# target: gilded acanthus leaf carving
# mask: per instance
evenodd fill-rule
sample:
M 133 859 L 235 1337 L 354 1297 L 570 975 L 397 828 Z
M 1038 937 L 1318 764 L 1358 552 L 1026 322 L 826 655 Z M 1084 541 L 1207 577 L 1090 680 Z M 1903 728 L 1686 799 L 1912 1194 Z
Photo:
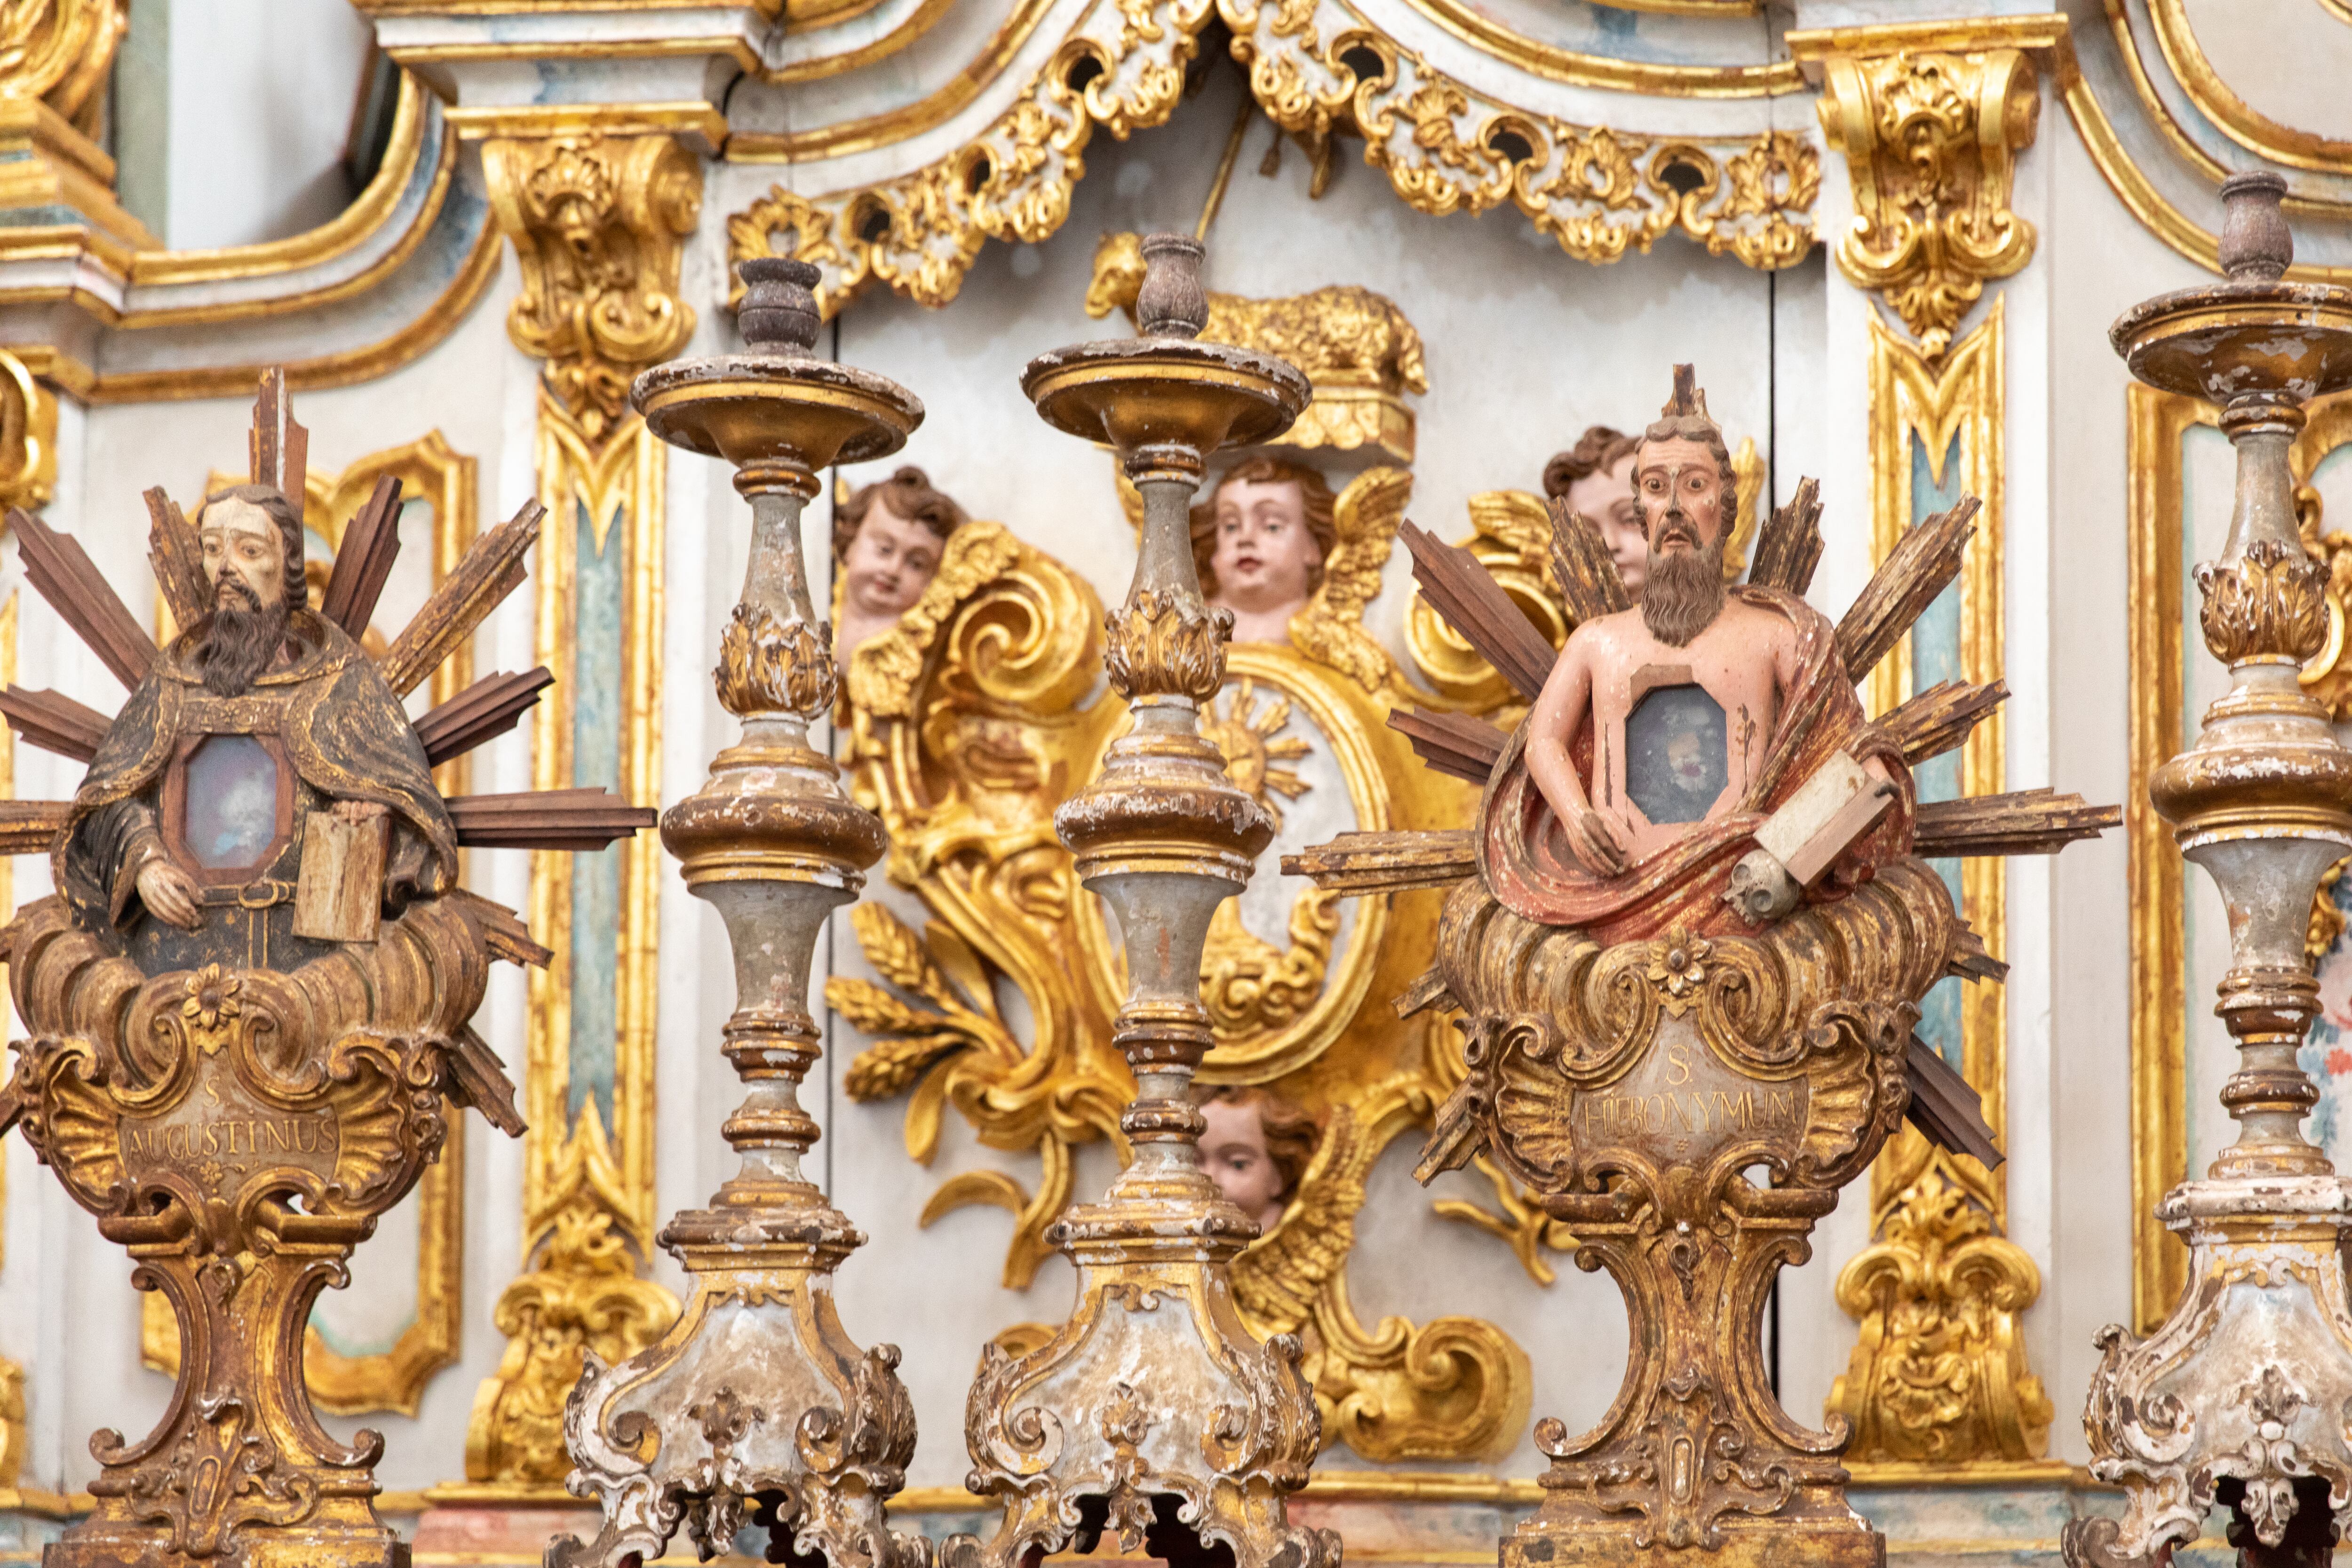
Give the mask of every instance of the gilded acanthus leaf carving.
M 2329 568 L 2297 543 L 2263 539 L 2251 543 L 2240 558 L 2225 563 L 2201 563 L 2194 572 L 2201 597 L 2200 624 L 2209 650 L 2224 665 L 2233 665 L 2250 658 L 2284 656 L 2301 665 L 2321 650 L 2329 631 Z
M 836 697 L 838 680 L 829 625 L 779 621 L 765 606 L 738 605 L 720 638 L 720 662 L 713 675 L 720 704 L 740 718 L 761 713 L 793 713 L 813 718 L 829 711 Z
M 1112 688 L 1123 698 L 1177 694 L 1205 701 L 1220 689 L 1223 677 L 1223 645 L 1229 639 L 1233 622 L 1231 610 L 1203 608 L 1198 602 L 1142 588 L 1130 604 L 1107 613 L 1106 621 L 1105 668 Z

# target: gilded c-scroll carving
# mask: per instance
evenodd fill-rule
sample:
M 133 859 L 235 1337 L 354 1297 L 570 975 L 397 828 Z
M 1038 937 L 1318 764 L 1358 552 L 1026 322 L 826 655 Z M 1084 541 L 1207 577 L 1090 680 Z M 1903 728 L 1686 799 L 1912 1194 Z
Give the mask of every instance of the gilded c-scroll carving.
M 920 934 L 871 904 L 852 916 L 861 947 L 887 986 L 842 976 L 828 982 L 828 1004 L 877 1040 L 851 1063 L 845 1087 L 860 1101 L 908 1093 L 907 1147 L 928 1163 L 950 1105 L 991 1148 L 1039 1152 L 1035 1191 L 999 1171 L 964 1172 L 943 1182 L 923 1211 L 924 1223 L 967 1203 L 1000 1205 L 1016 1215 L 1004 1277 L 1024 1287 L 1047 1252 L 1043 1234 L 1068 1201 L 1075 1146 L 1110 1137 L 1130 1089 L 1127 1066 L 1108 1044 L 1118 1001 L 1116 945 L 1052 832 L 1052 812 L 1119 731 L 1123 705 L 1107 698 L 1082 706 L 1100 649 L 1097 600 L 1081 578 L 993 522 L 957 530 L 924 600 L 852 657 L 848 682 L 849 762 L 859 795 L 890 826 L 892 879 L 913 889 L 935 915 Z M 1367 900 L 1355 910 L 1305 886 L 1283 889 L 1286 946 L 1250 930 L 1237 902 L 1223 906 L 1202 958 L 1203 989 L 1218 1035 L 1204 1077 L 1273 1085 L 1320 1115 L 1327 1131 L 1282 1225 L 1235 1265 L 1235 1296 L 1257 1332 L 1299 1331 L 1328 1434 L 1375 1459 L 1494 1455 L 1517 1441 L 1527 1415 L 1526 1357 L 1505 1334 L 1475 1319 L 1358 1322 L 1343 1271 L 1371 1162 L 1449 1088 L 1430 1019 L 1399 1020 L 1384 1000 L 1411 981 L 1435 931 L 1433 896 Z M 1376 670 L 1320 661 L 1297 626 L 1359 622 L 1391 545 L 1411 477 L 1376 468 L 1340 497 L 1339 537 L 1317 600 L 1295 620 L 1293 647 L 1245 644 L 1228 648 L 1228 680 L 1205 706 L 1203 731 L 1218 740 L 1234 781 L 1307 832 L 1303 812 L 1324 811 L 1372 828 L 1453 820 L 1466 807 L 1466 788 L 1422 772 L 1383 721 L 1402 687 L 1383 655 Z M 1020 988 L 1034 1023 L 1027 1042 L 1006 1026 L 994 994 L 1000 982 Z
M 777 254 L 820 265 L 824 278 L 814 292 L 827 318 L 877 280 L 926 307 L 950 302 L 986 238 L 1037 242 L 1055 233 L 1068 215 L 1072 188 L 1085 172 L 1084 152 L 1097 126 L 1124 140 L 1134 129 L 1159 125 L 1174 110 L 1202 30 L 1213 15 L 1212 0 L 1123 0 L 1090 10 L 1031 80 L 1022 97 L 979 137 L 945 157 L 889 181 L 811 197 L 778 185 L 728 221 L 730 263 Z
M 1819 153 L 1791 132 L 1767 130 L 1749 136 L 1678 138 L 1573 125 L 1496 98 L 1444 74 L 1426 58 L 1391 37 L 1347 0 L 1219 0 L 1219 13 L 1233 34 L 1233 53 L 1248 68 L 1251 91 L 1274 122 L 1316 147 L 1342 132 L 1364 138 L 1366 162 L 1385 171 L 1397 195 L 1419 212 L 1479 214 L 1510 199 L 1575 259 L 1612 263 L 1676 229 L 1714 253 L 1767 270 L 1794 264 L 1812 247 L 1811 212 L 1820 186 Z

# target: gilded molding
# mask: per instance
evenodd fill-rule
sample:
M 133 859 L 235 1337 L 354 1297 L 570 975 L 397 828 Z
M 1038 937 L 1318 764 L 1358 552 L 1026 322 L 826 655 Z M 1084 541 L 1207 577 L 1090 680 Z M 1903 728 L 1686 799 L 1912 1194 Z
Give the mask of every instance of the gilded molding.
M 729 162 L 794 163 L 845 157 L 894 144 L 945 124 L 968 107 L 1002 76 L 1055 7 L 1055 0 L 1015 0 L 980 51 L 924 98 L 866 118 L 798 131 L 743 131 L 729 136 L 726 152 Z M 844 65 L 797 75 L 788 68 L 769 77 L 779 82 L 808 79 L 854 67 Z M 909 23 L 927 30 L 932 22 L 919 13 Z M 1120 10 L 1142 7 L 1129 0 Z M 904 47 L 902 41 L 875 58 Z M 868 47 L 882 50 L 885 39 Z M 871 62 L 852 57 L 856 66 Z
M 314 1326 L 304 1331 L 304 1375 L 315 1405 L 338 1415 L 392 1411 L 413 1416 L 432 1377 L 459 1359 L 463 1320 L 464 1141 L 452 1140 L 419 1179 L 416 1191 L 418 1243 L 414 1319 L 385 1352 L 348 1356 L 337 1352 Z M 478 531 L 478 460 L 455 451 L 436 429 L 415 441 L 361 458 L 334 474 L 312 468 L 306 476 L 305 521 L 333 549 L 381 476 L 401 479 L 406 494 L 430 508 L 431 580 L 436 585 L 463 558 Z M 141 1357 L 149 1367 L 176 1377 L 181 1355 L 176 1324 L 168 1302 L 158 1293 L 142 1298 Z M 472 649 L 461 644 L 431 677 L 427 691 L 434 703 L 452 698 L 473 679 Z M 436 784 L 446 796 L 468 793 L 472 758 L 461 755 L 435 770 Z M 215 471 L 206 478 L 205 492 L 245 481 L 245 475 Z M 173 629 L 160 592 L 156 610 L 159 635 Z M 362 644 L 373 653 L 382 648 L 381 634 L 372 627 Z M 322 590 L 326 577 L 313 562 L 312 592 Z
M 530 974 L 525 1046 L 524 1253 L 530 1266 L 501 1292 L 497 1315 L 510 1342 L 499 1372 L 479 1387 L 467 1430 L 467 1477 L 471 1483 L 559 1482 L 568 1468 L 560 1430 L 563 1406 L 591 1349 L 611 1364 L 654 1342 L 677 1319 L 678 1302 L 664 1287 L 636 1279 L 654 1240 L 654 1035 L 661 849 L 635 837 L 600 853 L 617 858 L 611 976 L 600 982 L 579 976 L 574 963 L 597 937 L 577 942 L 575 853 L 534 852 L 529 908 L 531 928 L 554 956 Z M 604 784 L 633 804 L 660 801 L 660 655 L 663 621 L 666 449 L 635 413 L 594 434 L 542 384 L 536 461 L 541 504 L 571 526 L 546 529 L 536 557 L 536 658 L 562 673 L 532 715 L 533 787 L 542 789 Z M 611 777 L 585 773 L 574 747 L 578 692 L 593 681 L 607 685 L 616 711 Z M 607 561 L 619 609 L 618 647 L 583 646 L 579 618 L 583 550 Z M 610 984 L 613 1035 L 608 1067 L 574 1055 L 574 1002 L 584 984 Z M 610 663 L 584 668 L 583 654 Z
M 614 136 L 593 131 L 525 142 L 495 136 L 483 145 L 483 163 L 499 226 L 514 243 L 523 275 L 523 289 L 509 311 L 509 333 L 522 353 L 545 362 L 544 384 L 591 443 L 602 439 L 626 412 L 629 383 L 636 372 L 675 354 L 691 334 L 696 314 L 678 294 L 679 258 L 700 212 L 702 164 L 669 135 Z
M 1084 152 L 1097 126 L 1118 137 L 1163 122 L 1174 110 L 1201 32 L 1213 14 L 1212 0 L 1132 0 L 1131 5 L 1093 6 L 1032 79 L 1020 99 L 977 138 L 940 160 L 882 184 L 809 197 L 779 185 L 729 219 L 729 261 L 779 254 L 814 263 L 824 270 L 816 298 L 827 318 L 876 280 L 927 307 L 950 302 L 987 238 L 1037 242 L 1055 233 L 1068 215 L 1071 191 L 1085 171 Z
M 2146 0 L 2155 37 L 2174 79 L 2187 93 L 2191 102 L 2222 134 L 2271 163 L 2340 175 L 2352 171 L 2352 143 L 2285 125 L 2261 114 L 2243 100 L 2216 72 L 2196 38 L 2181 0 Z
M 1385 171 L 1398 196 L 1421 213 L 1477 215 L 1509 199 L 1577 260 L 1611 263 L 1676 229 L 1708 249 L 1765 270 L 1787 267 L 1804 258 L 1814 241 L 1811 216 L 1820 183 L 1819 153 L 1807 139 L 1782 130 L 1725 137 L 1657 136 L 1571 124 L 1484 93 L 1391 38 L 1349 0 L 1297 0 L 1278 5 L 1254 0 L 1219 0 L 1219 13 L 1233 34 L 1233 53 L 1248 69 L 1252 93 L 1275 123 L 1318 147 L 1339 132 L 1363 137 L 1366 162 Z
M 2131 919 L 2130 1004 L 2133 1230 L 2133 1331 L 2147 1335 L 2162 1324 L 2189 1283 L 2187 1248 L 2156 1215 L 2158 1204 L 2189 1171 L 2187 1085 L 2187 952 L 2182 858 L 2172 832 L 2147 795 L 2149 779 L 2179 749 L 2186 719 L 2186 646 L 2184 642 L 2184 438 L 2191 426 L 2220 427 L 2220 411 L 2200 400 L 2136 383 L 2126 389 L 2129 540 L 2129 784 L 2126 811 Z M 2326 568 L 2326 631 L 2298 679 L 2340 722 L 2352 716 L 2352 661 L 2347 661 L 2345 628 L 2352 617 L 2352 534 L 2326 532 L 2319 494 L 2309 481 L 2320 460 L 2352 443 L 2352 394 L 2308 404 L 2305 424 L 2288 450 L 2305 550 Z M 2314 933 L 2336 918 L 2330 879 L 2314 898 Z
M 1765 65 L 1698 66 L 1636 60 L 1568 49 L 1511 31 L 1463 0 L 1406 0 L 1412 9 L 1454 37 L 1519 72 L 1573 86 L 1602 89 L 1649 97 L 1716 99 L 1766 97 L 1803 91 L 1805 84 L 1799 66 L 1789 61 Z M 1630 0 L 1622 8 L 1715 16 L 1753 15 L 1759 7 L 1759 0 Z
M 1828 1406 L 1853 1423 L 1853 1458 L 1867 1461 L 2032 1461 L 2045 1454 L 2052 1405 L 2027 1364 L 2020 1320 L 2040 1292 L 2032 1261 L 2004 1237 L 2006 1179 L 1906 1132 L 1881 1156 L 1872 1179 L 1873 1246 L 1846 1265 L 1837 1282 L 1838 1300 L 1861 1324 L 1857 1344 Z M 1983 506 L 1958 578 L 1958 677 L 1982 685 L 2002 678 L 2004 300 L 1997 298 L 1983 321 L 1941 356 L 1921 353 L 1873 314 L 1869 383 L 1874 560 L 1885 560 L 1921 510 L 1913 490 L 1916 456 L 1925 454 L 1928 483 L 1979 497 Z M 1991 984 L 1965 983 L 1958 998 L 1962 1073 L 1981 1096 L 1984 1116 L 1998 1137 L 2006 1134 L 2004 999 Z M 1996 960 L 2005 952 L 2005 861 L 1971 857 L 1958 867 L 1959 910 Z M 1979 723 L 1958 753 L 1960 795 L 1997 794 L 2006 787 L 2001 714 Z M 1914 632 L 1890 651 L 1864 687 L 1869 711 L 1883 713 L 1916 694 Z
M 1822 58 L 1823 90 L 1815 106 L 1826 143 L 1844 156 L 1853 187 L 1854 219 L 1833 250 L 1841 270 L 1858 287 L 1881 292 L 1933 360 L 1943 355 L 1960 320 L 1981 296 L 1986 279 L 2014 275 L 2033 255 L 2035 230 L 2009 206 L 2016 154 L 2032 143 L 2039 113 L 2038 79 L 2026 55 L 2012 47 L 1960 52 L 1900 50 L 1880 54 L 1842 51 Z
M 56 396 L 16 352 L 0 348 L 0 508 L 37 510 L 47 504 L 54 493 L 58 466 L 57 442 L 58 411 Z

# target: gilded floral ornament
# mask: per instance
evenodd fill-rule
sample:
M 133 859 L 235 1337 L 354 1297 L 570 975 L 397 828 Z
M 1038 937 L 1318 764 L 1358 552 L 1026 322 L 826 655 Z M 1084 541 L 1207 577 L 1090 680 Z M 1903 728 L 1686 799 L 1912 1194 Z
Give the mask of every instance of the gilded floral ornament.
M 1385 171 L 1397 195 L 1419 212 L 1478 214 L 1512 201 L 1571 257 L 1592 263 L 1613 262 L 1673 231 L 1751 267 L 1769 269 L 1792 266 L 1813 246 L 1811 213 L 1820 187 L 1819 154 L 1805 138 L 1776 130 L 1733 137 L 1659 137 L 1571 124 L 1484 92 L 1394 39 L 1349 0 L 1218 0 L 1258 103 L 1276 124 L 1316 145 L 1341 132 L 1363 137 L 1366 162 Z
M 2010 208 L 2015 156 L 2035 139 L 2039 89 L 2030 58 L 2015 47 L 1967 52 L 1903 51 L 1867 57 L 1834 54 L 1823 60 L 1823 91 L 1816 105 L 1825 141 L 1845 157 L 1853 192 L 1854 218 L 1834 250 L 1840 268 L 1858 287 L 1880 291 L 1932 360 L 1947 352 L 1960 319 L 1981 295 L 1986 279 L 2012 276 L 2031 259 L 2036 241 L 2033 226 Z
M 2199 563 L 2194 574 L 2201 595 L 2200 624 L 2209 650 L 2226 666 L 2259 658 L 2285 658 L 2300 666 L 2320 651 L 2329 632 L 2328 566 L 2310 555 L 2298 541 L 2256 540 L 2235 560 Z
M 516 247 L 523 288 L 509 311 L 509 336 L 525 354 L 545 362 L 544 383 L 592 441 L 601 440 L 626 415 L 631 377 L 678 351 L 692 333 L 696 314 L 678 294 L 680 256 L 699 217 L 703 173 L 700 161 L 667 135 L 617 137 L 593 132 L 533 140 L 493 138 L 483 143 L 484 166 L 496 221 Z
M 938 307 L 953 300 L 985 240 L 1035 242 L 1055 234 L 1068 216 L 1072 188 L 1085 172 L 1085 150 L 1097 127 L 1122 140 L 1136 129 L 1160 125 L 1174 110 L 1202 29 L 1214 14 L 1213 0 L 1125 0 L 1091 8 L 1029 82 L 1020 99 L 976 139 L 941 159 L 885 183 L 810 196 L 778 186 L 728 220 L 730 261 L 775 254 L 817 263 L 824 275 L 816 291 L 821 310 L 828 318 L 865 288 L 878 281 L 921 305 Z
M 763 606 L 739 604 L 721 637 L 720 662 L 713 676 L 721 704 L 740 718 L 760 713 L 794 713 L 813 719 L 831 710 L 837 692 L 837 674 L 831 647 L 831 626 L 820 622 L 814 628 L 803 622 L 781 623 Z

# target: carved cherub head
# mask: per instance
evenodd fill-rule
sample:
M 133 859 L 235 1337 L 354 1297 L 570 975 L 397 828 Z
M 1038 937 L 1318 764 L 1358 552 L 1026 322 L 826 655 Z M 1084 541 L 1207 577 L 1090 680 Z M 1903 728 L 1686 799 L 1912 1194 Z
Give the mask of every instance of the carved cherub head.
M 1591 520 L 1599 530 L 1631 600 L 1640 602 L 1646 575 L 1648 544 L 1634 491 L 1633 461 L 1641 440 L 1605 425 L 1588 427 L 1572 448 L 1555 455 L 1544 468 L 1543 487 L 1548 497 L 1564 500 L 1570 510 Z
M 1286 1098 L 1265 1089 L 1220 1086 L 1196 1089 L 1194 1098 L 1208 1126 L 1201 1143 L 1203 1166 L 1225 1198 L 1269 1231 L 1280 1221 L 1317 1150 L 1322 1131 L 1313 1118 Z
M 1321 584 L 1323 563 L 1337 542 L 1336 498 L 1319 471 L 1288 459 L 1262 456 L 1242 463 L 1223 477 L 1207 500 L 1192 508 L 1190 534 L 1203 594 L 1210 604 L 1235 612 L 1234 642 L 1285 640 L 1288 621 Z
M 835 638 L 836 658 L 845 663 L 860 644 L 891 626 L 923 596 L 938 569 L 947 539 L 970 518 L 953 499 L 933 488 L 922 468 L 904 465 L 884 481 L 861 488 L 836 509 L 832 543 L 837 570 L 843 574 L 843 610 Z
M 242 693 L 278 654 L 285 640 L 291 606 L 308 604 L 301 515 L 280 491 L 268 485 L 245 484 L 213 492 L 200 506 L 195 521 L 205 574 L 215 591 L 212 610 L 192 631 L 194 661 L 206 687 L 219 696 Z
M 1656 639 L 1673 647 L 1686 646 L 1719 615 L 1725 599 L 1723 560 L 1729 542 L 1737 488 L 1730 456 L 1689 365 L 1677 365 L 1674 393 L 1658 419 L 1646 428 L 1633 459 L 1636 498 L 1647 542 L 1644 588 L 1640 606 L 1644 624 Z

